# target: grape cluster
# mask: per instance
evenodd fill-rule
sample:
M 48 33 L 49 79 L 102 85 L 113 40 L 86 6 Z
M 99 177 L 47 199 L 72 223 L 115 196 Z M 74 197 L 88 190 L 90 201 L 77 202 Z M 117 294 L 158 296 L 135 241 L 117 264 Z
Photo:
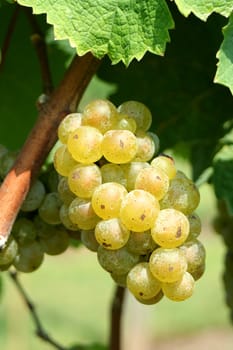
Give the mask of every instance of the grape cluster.
M 163 154 L 158 154 L 159 146 L 159 139 L 157 135 L 148 131 L 151 125 L 152 117 L 150 110 L 142 103 L 134 101 L 123 102 L 118 108 L 107 100 L 94 100 L 85 107 L 82 113 L 74 113 L 67 115 L 58 128 L 58 137 L 61 143 L 54 155 L 54 167 L 61 176 L 58 187 L 58 191 L 63 202 L 61 220 L 66 227 L 81 229 L 81 240 L 86 247 L 97 253 L 99 263 L 120 286 L 127 287 L 137 300 L 145 304 L 156 304 L 164 295 L 174 301 L 185 300 L 192 295 L 195 281 L 202 276 L 205 266 L 205 249 L 198 239 L 201 229 L 200 219 L 195 212 L 200 200 L 199 192 L 194 183 L 182 172 L 176 169 L 173 158 Z

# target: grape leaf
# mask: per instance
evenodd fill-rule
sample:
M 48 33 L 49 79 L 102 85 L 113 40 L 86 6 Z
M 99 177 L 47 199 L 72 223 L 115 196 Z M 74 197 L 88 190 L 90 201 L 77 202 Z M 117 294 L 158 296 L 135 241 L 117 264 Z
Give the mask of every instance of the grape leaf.
M 169 35 L 168 30 L 173 28 L 173 21 L 167 6 L 165 0 L 137 0 L 133 1 L 123 0 L 118 1 L 112 0 L 85 0 L 56 0 L 17 0 L 22 5 L 31 6 L 36 14 L 47 13 L 47 21 L 54 26 L 55 35 L 57 39 L 69 39 L 71 46 L 75 46 L 79 55 L 83 55 L 90 51 L 97 57 L 101 58 L 107 53 L 114 64 L 122 60 L 127 65 L 135 58 L 139 61 L 147 51 L 160 55 L 164 53 L 166 44 L 169 40 Z
M 201 0 L 175 0 L 175 2 L 181 13 L 185 16 L 189 16 L 191 12 L 201 19 L 206 20 L 210 14 L 214 12 L 218 13 L 224 16 L 228 17 L 231 13 L 233 9 L 233 0 L 209 0 L 205 1 Z
M 230 17 L 228 25 L 224 27 L 223 31 L 224 35 L 224 39 L 220 48 L 217 54 L 217 58 L 219 59 L 217 70 L 214 81 L 221 84 L 228 86 L 233 94 L 233 47 L 232 43 L 233 33 L 233 13 Z

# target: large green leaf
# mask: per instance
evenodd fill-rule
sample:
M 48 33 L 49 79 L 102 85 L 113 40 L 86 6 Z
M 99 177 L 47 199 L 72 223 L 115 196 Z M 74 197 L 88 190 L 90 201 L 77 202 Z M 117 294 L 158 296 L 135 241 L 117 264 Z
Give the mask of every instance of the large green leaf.
M 112 62 L 116 63 L 122 60 L 127 65 L 135 58 L 139 61 L 147 51 L 160 55 L 164 53 L 166 44 L 169 40 L 168 30 L 173 28 L 173 22 L 166 4 L 165 0 L 136 0 L 132 1 L 126 0 L 121 0 L 117 1 L 113 0 L 55 0 L 17 0 L 22 5 L 31 6 L 35 14 L 46 13 L 48 22 L 54 26 L 55 35 L 57 39 L 69 39 L 71 46 L 75 46 L 79 55 L 83 55 L 90 50 L 96 57 L 100 58 L 108 54 Z
M 215 12 L 227 17 L 230 15 L 233 9 L 233 0 L 175 0 L 175 2 L 181 13 L 186 16 L 190 15 L 191 12 L 201 19 L 205 21 L 208 17 L 208 16 Z
M 218 66 L 215 78 L 215 82 L 228 86 L 233 94 L 233 41 L 232 43 L 233 35 L 233 15 L 231 15 L 229 21 L 228 25 L 223 29 L 224 37 L 224 39 L 220 49 L 217 54 L 217 58 L 219 59 Z

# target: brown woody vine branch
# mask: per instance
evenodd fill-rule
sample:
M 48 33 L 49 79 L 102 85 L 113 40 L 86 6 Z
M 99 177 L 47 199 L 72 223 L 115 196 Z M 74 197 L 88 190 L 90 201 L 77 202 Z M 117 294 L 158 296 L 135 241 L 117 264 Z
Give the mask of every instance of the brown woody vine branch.
M 125 292 L 125 288 L 118 286 L 116 288 L 112 303 L 111 312 L 111 325 L 110 332 L 109 349 L 112 350 L 120 350 L 121 348 L 121 322 L 123 307 L 124 298 Z
M 0 247 L 4 246 L 10 234 L 11 229 L 23 201 L 30 187 L 32 181 L 39 171 L 48 153 L 51 149 L 56 141 L 57 137 L 57 128 L 60 122 L 67 113 L 71 111 L 71 106 L 74 107 L 74 100 L 78 104 L 86 87 L 98 68 L 100 63 L 91 53 L 88 53 L 81 57 L 75 57 L 59 86 L 55 89 L 47 103 L 45 103 L 40 111 L 37 122 L 31 131 L 13 167 L 4 180 L 0 188 Z

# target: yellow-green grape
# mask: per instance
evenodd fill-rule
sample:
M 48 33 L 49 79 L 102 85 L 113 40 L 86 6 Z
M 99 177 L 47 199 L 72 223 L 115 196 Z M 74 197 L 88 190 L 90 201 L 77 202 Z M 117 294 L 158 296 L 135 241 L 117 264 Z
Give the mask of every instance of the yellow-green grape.
M 147 231 L 141 232 L 137 232 L 131 231 L 130 236 L 127 242 L 127 249 L 131 252 L 140 255 L 146 255 L 153 251 L 157 246 L 157 245 L 152 238 L 150 229 Z
M 96 226 L 95 231 L 95 235 L 97 242 L 106 248 L 111 250 L 118 249 L 124 246 L 127 242 L 129 238 L 130 232 L 120 221 L 118 218 L 111 218 L 111 219 L 99 221 Z
M 81 229 L 87 230 L 94 229 L 96 225 L 100 220 L 100 218 L 98 217 L 93 209 L 90 199 L 86 199 L 77 197 L 77 198 L 72 201 L 69 207 L 69 216 L 71 221 L 75 224 Z
M 130 253 L 125 247 L 125 246 L 119 249 L 115 250 L 110 250 L 105 248 L 101 245 L 100 245 L 97 252 L 97 257 L 99 262 L 102 267 L 102 268 L 111 273 L 118 274 L 118 275 L 125 274 L 135 265 L 139 262 L 140 257 L 138 255 Z
M 103 155 L 109 162 L 117 164 L 121 164 L 130 162 L 135 157 L 137 150 L 137 142 L 136 137 L 131 131 L 125 130 L 108 130 L 104 135 L 102 143 L 102 151 Z
M 135 181 L 137 176 L 141 169 L 148 167 L 150 167 L 149 163 L 145 162 L 131 162 L 127 164 L 122 164 L 121 167 L 124 172 L 126 180 L 127 180 L 127 185 L 126 187 L 128 191 L 134 190 L 135 188 Z
M 35 240 L 37 235 L 37 231 L 35 223 L 27 218 L 21 217 L 22 218 L 17 218 L 12 228 L 12 230 L 11 232 L 13 236 L 19 245 L 25 244 L 29 242 L 31 242 Z
M 68 230 L 75 231 L 79 230 L 79 226 L 73 222 L 71 220 L 69 216 L 69 204 L 63 204 L 60 209 L 60 216 L 61 222 L 64 226 L 64 227 L 68 229 Z
M 161 288 L 161 282 L 156 279 L 153 275 L 150 270 L 149 265 L 147 262 L 141 262 L 134 266 L 129 272 L 127 276 L 127 286 L 129 290 L 135 297 L 143 299 L 150 299 L 159 293 L 159 292 Z
M 175 177 L 177 172 L 174 160 L 172 157 L 162 154 L 153 159 L 151 162 L 151 166 L 162 169 L 167 175 L 170 180 L 171 180 Z
M 190 240 L 192 240 L 196 238 L 200 235 L 201 231 L 201 220 L 197 213 L 193 213 L 189 215 L 187 217 L 189 221 L 190 226 L 190 230 L 189 235 L 187 239 Z
M 127 285 L 126 284 L 127 274 L 129 273 L 121 274 L 111 273 L 110 275 L 115 283 L 119 286 L 124 287 L 122 288 L 126 288 Z
M 154 143 L 155 149 L 155 154 L 158 154 L 160 146 L 160 141 L 158 135 L 153 132 L 149 131 L 147 131 L 147 135 L 149 135 L 152 139 Z
M 135 156 L 134 161 L 139 161 L 146 162 L 151 160 L 155 153 L 156 148 L 152 137 L 147 132 L 140 130 L 138 130 L 136 134 L 137 140 L 137 152 Z
M 58 137 L 61 143 L 66 144 L 68 140 L 68 138 L 70 134 L 71 133 L 79 127 L 81 126 L 82 122 L 82 114 L 80 113 L 70 113 L 62 120 L 58 128 Z
M 164 248 L 174 248 L 179 246 L 185 242 L 189 234 L 189 222 L 186 216 L 181 212 L 174 209 L 164 209 L 160 211 L 154 225 L 151 230 L 152 237 L 157 244 Z
M 194 239 L 184 243 L 180 248 L 180 250 L 184 252 L 188 265 L 187 271 L 192 275 L 195 280 L 198 280 L 203 274 L 205 270 L 205 262 L 206 254 L 205 249 L 203 245 L 199 240 L 195 239 Z
M 83 198 L 91 198 L 94 191 L 96 187 L 100 185 L 102 182 L 102 178 L 100 170 L 98 166 L 94 164 L 89 164 L 91 165 L 79 165 L 74 168 L 70 173 L 68 177 L 68 182 L 70 190 L 77 196 Z
M 46 193 L 45 187 L 44 186 L 42 182 L 38 180 L 35 180 L 30 189 L 25 199 L 22 204 L 21 209 L 22 211 L 27 212 L 33 211 L 39 208 L 43 200 Z
M 93 101 L 86 105 L 83 111 L 82 122 L 83 125 L 88 125 L 94 127 L 98 129 L 103 133 L 104 133 L 109 130 L 112 129 L 113 125 L 114 125 L 117 114 L 117 110 L 115 106 L 109 101 L 107 100 L 98 99 Z
M 47 237 L 40 238 L 40 242 L 41 246 L 46 254 L 51 255 L 58 255 L 66 251 L 69 246 L 70 240 L 67 230 L 61 227 L 55 227 L 50 231 L 50 235 L 46 236 Z
M 81 241 L 85 247 L 91 251 L 96 252 L 97 252 L 99 245 L 95 237 L 95 234 L 94 229 L 90 229 L 92 230 L 82 230 L 81 233 Z
M 194 290 L 194 286 L 195 282 L 192 276 L 189 272 L 185 272 L 181 279 L 175 282 L 171 283 L 163 283 L 162 286 L 162 290 L 165 296 L 171 300 L 174 301 L 183 301 L 187 299 L 192 296 Z
M 150 128 L 152 121 L 152 115 L 150 111 L 147 106 L 140 102 L 136 101 L 127 101 L 123 103 L 118 107 L 118 112 L 123 113 L 129 116 L 130 117 L 134 118 L 137 124 L 137 128 L 146 131 Z
M 47 194 L 46 195 L 42 203 L 38 210 L 38 212 L 41 218 L 47 223 L 51 225 L 61 224 L 60 213 L 60 208 L 62 204 L 61 200 L 57 192 L 52 192 Z
M 120 209 L 122 201 L 127 194 L 128 193 L 124 186 L 115 182 L 110 182 L 99 185 L 94 191 L 91 200 L 92 206 L 96 214 L 103 219 L 108 219 L 120 216 L 119 215 Z
M 110 182 L 116 182 L 126 187 L 127 183 L 127 181 L 123 170 L 121 166 L 117 164 L 107 163 L 108 164 L 104 164 L 100 169 L 102 177 L 102 181 L 103 183 Z
M 19 247 L 18 253 L 14 260 L 13 264 L 16 269 L 21 272 L 29 273 L 34 271 L 38 269 L 41 265 L 43 261 L 44 257 L 44 252 L 39 242 L 35 241 L 31 242 Z
M 44 221 L 42 219 L 39 215 L 36 215 L 33 219 L 33 224 L 35 225 L 37 233 L 38 238 L 43 237 L 41 238 L 46 237 L 50 235 L 52 230 L 55 228 L 57 228 L 57 225 L 52 226 Z
M 149 263 L 150 269 L 152 273 L 159 281 L 164 282 L 174 282 L 179 280 L 187 270 L 187 262 L 184 253 L 178 248 L 167 249 L 165 248 L 158 248 L 153 251 L 150 257 Z
M 169 188 L 167 192 L 163 198 L 160 202 L 161 209 L 169 208 L 173 208 L 178 210 L 182 212 L 186 215 L 190 215 L 197 207 L 200 201 L 200 195 L 198 190 L 192 180 L 188 179 L 185 175 L 178 171 L 176 177 L 171 180 Z
M 128 130 L 135 134 L 137 127 L 137 125 L 135 119 L 131 118 L 126 115 L 122 114 L 119 113 L 115 123 L 113 126 L 113 129 Z
M 60 175 L 64 176 L 68 176 L 71 170 L 76 166 L 77 166 L 77 161 L 74 160 L 69 151 L 66 145 L 61 145 L 56 151 L 54 155 L 54 166 L 56 170 Z
M 4 248 L 0 250 L 0 267 L 2 266 L 9 265 L 12 263 L 16 256 L 18 251 L 18 245 L 15 239 L 12 239 L 10 238 Z
M 68 180 L 66 177 L 62 177 L 59 181 L 57 189 L 59 196 L 63 203 L 69 205 L 76 197 L 74 193 L 72 192 L 71 191 L 69 187 Z
M 152 305 L 156 304 L 162 299 L 164 295 L 162 290 L 160 290 L 156 295 L 149 299 L 145 299 L 138 297 L 136 297 L 136 300 L 141 303 L 145 305 Z
M 154 196 L 147 192 L 143 190 L 133 190 L 126 195 L 123 200 L 120 211 L 120 219 L 126 227 L 130 230 L 137 232 L 142 232 L 148 230 L 153 227 L 154 223 L 159 212 L 159 204 L 157 200 Z
M 76 161 L 84 164 L 88 164 L 93 163 L 99 160 L 102 156 L 102 152 L 101 147 L 103 136 L 101 132 L 96 128 L 89 126 L 81 126 L 69 135 L 67 145 L 68 149 L 72 156 Z
M 137 176 L 135 182 L 135 189 L 141 189 L 146 191 L 150 193 L 155 196 L 157 200 L 161 200 L 167 192 L 169 187 L 169 179 L 165 172 L 161 169 L 152 167 L 141 169 Z

